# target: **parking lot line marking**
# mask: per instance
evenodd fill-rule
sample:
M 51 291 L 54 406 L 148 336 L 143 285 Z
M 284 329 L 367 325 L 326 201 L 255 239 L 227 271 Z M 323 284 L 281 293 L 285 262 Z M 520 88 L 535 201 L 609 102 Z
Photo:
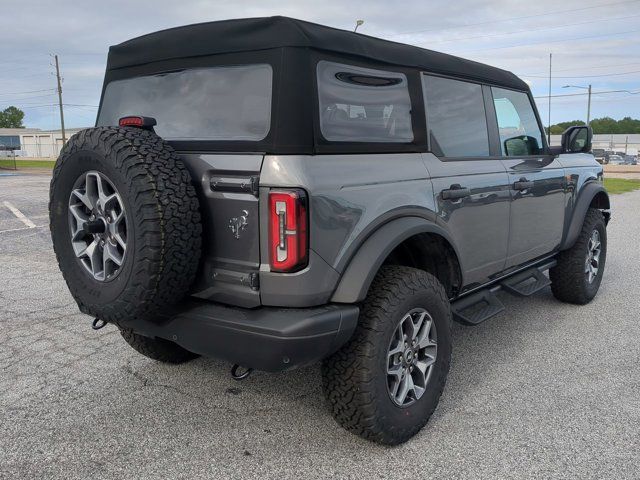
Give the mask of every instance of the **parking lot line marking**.
M 0 230 L 0 234 L 8 232 L 23 231 L 27 230 L 31 230 L 35 228 L 39 228 L 46 227 L 49 225 L 44 224 L 46 225 L 38 225 L 34 227 L 26 227 L 11 229 L 4 230 Z
M 29 228 L 36 228 L 36 225 L 30 220 L 18 209 L 11 203 L 7 201 L 3 201 L 4 205 L 24 224 Z

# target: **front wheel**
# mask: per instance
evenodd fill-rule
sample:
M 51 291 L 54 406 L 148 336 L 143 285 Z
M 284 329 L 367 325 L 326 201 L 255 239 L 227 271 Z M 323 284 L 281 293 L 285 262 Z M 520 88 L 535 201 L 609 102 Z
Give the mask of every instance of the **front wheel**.
M 357 329 L 349 342 L 324 362 L 322 367 L 323 387 L 328 403 L 337 422 L 346 429 L 367 439 L 389 445 L 401 444 L 420 431 L 435 410 L 444 387 L 450 364 L 451 348 L 450 324 L 451 318 L 450 305 L 444 288 L 435 277 L 423 271 L 408 267 L 391 266 L 382 268 L 374 280 L 363 306 Z
M 601 211 L 596 209 L 589 209 L 587 213 L 580 233 L 576 242 L 571 248 L 560 253 L 557 258 L 557 265 L 549 270 L 553 295 L 560 301 L 576 304 L 585 304 L 591 301 L 596 295 L 603 277 L 606 258 L 607 245 L 606 226 L 605 220 Z

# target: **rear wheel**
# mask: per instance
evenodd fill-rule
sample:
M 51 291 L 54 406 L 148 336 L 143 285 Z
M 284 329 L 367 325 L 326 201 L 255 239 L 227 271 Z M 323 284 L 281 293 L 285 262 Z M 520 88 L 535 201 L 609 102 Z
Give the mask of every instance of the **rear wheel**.
M 376 277 L 365 300 L 357 329 L 349 342 L 337 352 L 323 362 L 322 371 L 324 392 L 336 421 L 344 428 L 365 438 L 384 444 L 393 445 L 404 442 L 417 433 L 427 422 L 437 405 L 444 387 L 450 364 L 451 348 L 450 326 L 451 322 L 450 305 L 444 289 L 435 277 L 423 271 L 406 267 L 391 266 L 382 268 Z
M 552 282 L 551 286 L 554 297 L 564 302 L 578 304 L 585 304 L 591 301 L 597 293 L 603 276 L 606 259 L 607 242 L 606 225 L 602 212 L 596 209 L 588 209 L 581 231 L 575 244 L 569 249 L 560 253 L 557 258 L 557 265 L 548 271 Z

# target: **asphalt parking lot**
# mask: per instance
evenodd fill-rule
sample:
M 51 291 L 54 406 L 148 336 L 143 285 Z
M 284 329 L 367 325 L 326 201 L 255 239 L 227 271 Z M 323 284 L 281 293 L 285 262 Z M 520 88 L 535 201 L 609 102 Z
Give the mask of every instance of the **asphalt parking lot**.
M 324 405 L 317 366 L 276 375 L 257 372 L 241 384 L 230 379 L 228 363 L 203 358 L 177 367 L 154 362 L 134 352 L 111 326 L 94 333 L 90 327 L 90 318 L 79 313 L 64 284 L 51 249 L 47 223 L 48 175 L 0 175 L 0 478 L 404 478 L 640 478 L 640 247 L 640 191 L 613 197 L 614 218 L 610 226 L 606 274 L 599 295 L 590 305 L 579 307 L 558 303 L 548 290 L 526 300 L 503 296 L 507 311 L 475 328 L 455 326 L 453 366 L 442 401 L 426 429 L 405 445 L 390 449 L 363 441 L 339 428 Z M 34 227 L 19 218 L 5 202 L 17 209 Z

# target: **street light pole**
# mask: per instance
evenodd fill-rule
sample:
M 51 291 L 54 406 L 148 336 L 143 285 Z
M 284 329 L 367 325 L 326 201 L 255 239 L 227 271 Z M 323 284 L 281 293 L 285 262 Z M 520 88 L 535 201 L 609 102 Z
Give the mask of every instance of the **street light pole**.
M 590 126 L 590 112 L 591 102 L 592 86 L 590 83 L 588 86 L 568 85 L 563 86 L 562 88 L 579 88 L 588 90 L 588 98 L 587 115 L 587 119 L 586 124 Z
M 359 26 L 361 26 L 364 22 L 364 20 L 360 19 L 359 18 L 356 22 L 355 28 L 354 29 L 354 33 L 356 33 Z

